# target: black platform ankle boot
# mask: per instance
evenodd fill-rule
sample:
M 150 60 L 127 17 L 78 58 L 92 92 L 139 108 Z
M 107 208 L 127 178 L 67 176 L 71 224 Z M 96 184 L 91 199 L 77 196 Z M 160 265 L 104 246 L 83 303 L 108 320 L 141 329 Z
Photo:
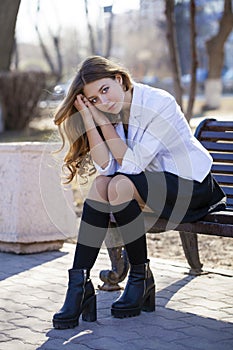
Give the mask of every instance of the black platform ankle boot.
M 112 305 L 111 312 L 113 317 L 120 318 L 138 316 L 142 310 L 143 311 L 150 312 L 155 311 L 155 285 L 153 275 L 149 267 L 149 259 L 146 263 L 137 265 L 131 265 L 130 271 L 127 284 L 123 293 Z
M 69 278 L 68 289 L 66 295 L 65 301 L 63 306 L 53 317 L 53 324 L 54 328 L 60 329 L 73 328 L 79 324 L 79 318 L 82 313 L 82 319 L 85 321 L 92 322 L 97 320 L 96 311 L 96 297 L 94 287 L 89 277 L 89 270 L 81 269 L 69 269 Z

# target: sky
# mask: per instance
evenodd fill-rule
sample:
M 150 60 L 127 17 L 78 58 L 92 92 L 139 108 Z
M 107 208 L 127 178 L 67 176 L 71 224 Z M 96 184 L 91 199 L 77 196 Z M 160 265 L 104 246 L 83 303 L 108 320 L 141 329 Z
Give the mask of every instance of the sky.
M 37 36 L 34 27 L 36 22 L 41 32 L 48 32 L 48 29 L 55 33 L 61 27 L 71 27 L 73 26 L 82 30 L 85 21 L 84 0 L 40 0 L 40 10 L 38 15 L 37 8 L 38 0 L 21 0 L 21 2 L 16 25 L 16 34 L 18 42 L 37 42 Z M 89 0 L 90 5 L 89 9 L 92 20 L 98 20 L 99 12 L 99 5 L 106 6 L 113 4 L 113 12 L 118 13 L 126 11 L 130 9 L 135 9 L 139 8 L 139 0 Z

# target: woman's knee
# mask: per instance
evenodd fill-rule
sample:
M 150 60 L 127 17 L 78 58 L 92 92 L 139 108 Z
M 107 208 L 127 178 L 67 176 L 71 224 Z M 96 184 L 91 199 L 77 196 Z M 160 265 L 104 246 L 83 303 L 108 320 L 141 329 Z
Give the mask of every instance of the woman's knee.
M 134 196 L 135 191 L 134 186 L 130 179 L 123 175 L 118 175 L 114 177 L 113 177 L 109 183 L 108 186 L 108 199 L 111 205 L 117 205 L 131 200 L 135 197 Z
M 94 200 L 104 202 L 108 202 L 108 185 L 111 179 L 112 178 L 107 177 L 103 175 L 100 175 L 96 177 L 92 183 L 92 185 L 88 193 L 88 198 Z

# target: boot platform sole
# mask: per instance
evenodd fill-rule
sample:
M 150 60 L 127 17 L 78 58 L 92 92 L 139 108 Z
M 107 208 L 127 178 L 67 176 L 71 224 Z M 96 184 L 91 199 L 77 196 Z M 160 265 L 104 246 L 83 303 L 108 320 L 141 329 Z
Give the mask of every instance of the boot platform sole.
M 155 310 L 155 286 L 153 286 L 148 292 L 146 296 L 144 298 L 142 305 L 137 307 L 138 308 L 117 308 L 113 306 L 111 309 L 111 313 L 113 317 L 118 318 L 123 318 L 132 317 L 140 315 L 141 311 L 150 312 L 154 312 Z
M 58 320 L 53 320 L 53 327 L 56 329 L 64 329 L 73 328 L 77 326 L 78 326 L 79 322 L 79 320 L 77 319 L 60 320 L 59 320 L 57 319 Z
M 56 329 L 64 329 L 73 328 L 79 325 L 79 316 L 77 319 L 59 320 L 54 320 L 53 318 L 53 327 Z M 92 322 L 96 321 L 96 317 L 92 317 L 88 316 L 84 317 L 82 314 L 82 320 L 88 322 Z
M 141 311 L 150 312 L 154 312 L 155 310 L 155 308 L 141 307 L 143 308 L 127 309 L 118 309 L 112 308 L 111 311 L 112 316 L 116 318 L 123 318 L 139 316 L 141 312 Z
M 88 322 L 95 322 L 97 318 L 96 303 L 96 295 L 93 295 L 83 303 L 83 306 L 81 312 L 82 316 L 82 320 Z M 76 318 L 66 319 L 53 318 L 53 327 L 56 329 L 64 329 L 73 328 L 79 325 L 79 321 L 80 313 L 79 313 Z
M 141 309 L 142 308 L 128 309 L 118 309 L 112 308 L 111 311 L 112 316 L 116 318 L 121 318 L 134 317 L 140 315 Z

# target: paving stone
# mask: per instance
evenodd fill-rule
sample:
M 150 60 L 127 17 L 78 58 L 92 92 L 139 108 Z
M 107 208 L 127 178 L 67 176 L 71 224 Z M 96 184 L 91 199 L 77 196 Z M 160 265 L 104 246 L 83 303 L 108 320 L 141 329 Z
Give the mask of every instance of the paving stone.
M 233 337 L 232 340 L 228 341 L 230 340 L 226 341 L 223 341 L 216 343 L 216 350 L 218 349 L 227 350 L 232 350 L 233 348 Z
M 218 330 L 230 328 L 233 332 L 233 324 L 231 323 L 224 322 L 220 322 L 217 320 L 204 317 L 199 317 L 198 320 L 198 325 L 201 326 L 206 327 L 210 329 L 220 331 Z M 191 314 L 190 314 L 191 316 L 186 319 L 187 324 L 194 326 L 197 324 L 197 319 Z
M 178 345 L 178 350 L 180 345 L 185 346 L 186 346 L 186 349 L 205 350 L 222 350 L 220 349 L 228 350 L 220 345 L 219 343 L 211 342 L 208 340 L 204 338 L 198 336 L 198 337 L 186 339 L 184 343 L 181 341 L 177 342 L 177 341 L 174 343 Z M 174 345 L 174 349 L 176 349 L 176 345 Z M 229 344 L 228 342 L 227 344 Z
M 209 341 L 210 343 L 213 342 L 219 341 L 221 340 L 232 339 L 232 335 L 229 332 L 221 330 L 217 331 L 217 330 L 214 331 L 210 328 L 205 327 L 201 327 L 196 325 L 196 326 L 184 328 L 182 331 L 183 333 L 197 338 L 200 337 L 200 339 L 205 339 Z
M 47 331 L 51 328 L 51 322 L 46 321 L 42 321 L 35 317 L 29 317 L 25 318 L 25 317 L 23 318 L 14 320 L 14 319 L 10 321 L 9 327 L 11 327 L 10 329 L 12 329 L 12 327 L 18 328 L 24 327 L 29 329 L 33 332 L 43 332 L 43 333 Z
M 41 345 L 40 346 L 35 349 L 37 350 L 54 350 L 63 349 L 70 350 L 74 350 L 74 343 L 64 341 L 58 338 L 59 339 L 49 339 Z M 85 345 L 81 344 L 79 344 L 77 350 L 90 350 L 91 348 Z
M 229 276 L 216 274 L 213 270 L 210 274 L 196 277 L 187 275 L 188 268 L 181 264 L 175 263 L 160 259 L 151 258 L 151 267 L 156 279 L 156 311 L 151 313 L 142 312 L 140 316 L 126 319 L 116 319 L 111 316 L 111 304 L 120 295 L 121 291 L 111 293 L 97 290 L 97 308 L 98 320 L 92 323 L 84 322 L 80 319 L 79 326 L 73 329 L 61 330 L 52 329 L 52 316 L 62 305 L 65 296 L 68 280 L 68 274 L 75 248 L 74 244 L 65 244 L 60 252 L 50 252 L 21 256 L 11 255 L 0 253 L 0 276 L 1 280 L 0 311 L 0 350 L 58 350 L 62 349 L 93 350 L 184 350 L 233 350 L 233 310 L 232 306 L 233 288 L 233 271 L 229 272 Z M 103 249 L 91 273 L 95 287 L 102 283 L 99 279 L 99 271 L 110 265 L 106 249 Z M 8 266 L 6 274 L 4 266 Z M 125 281 L 120 285 L 125 286 Z
M 0 333 L 0 349 L 1 347 L 1 343 L 3 343 L 7 341 L 11 340 L 11 337 L 6 335 L 7 334 Z
M 41 339 L 43 340 L 45 338 L 43 333 L 41 332 L 33 332 L 31 329 L 23 327 L 18 327 L 18 328 L 11 330 L 7 330 L 3 331 L 3 335 L 4 333 L 8 338 L 9 336 L 13 339 L 17 339 L 22 342 L 30 344 L 34 344 L 34 345 L 38 344 L 38 340 Z
M 0 343 L 0 350 L 31 350 L 35 350 L 35 345 L 30 344 L 26 344 L 18 340 L 10 340 L 12 341 L 3 342 L 5 343 Z

